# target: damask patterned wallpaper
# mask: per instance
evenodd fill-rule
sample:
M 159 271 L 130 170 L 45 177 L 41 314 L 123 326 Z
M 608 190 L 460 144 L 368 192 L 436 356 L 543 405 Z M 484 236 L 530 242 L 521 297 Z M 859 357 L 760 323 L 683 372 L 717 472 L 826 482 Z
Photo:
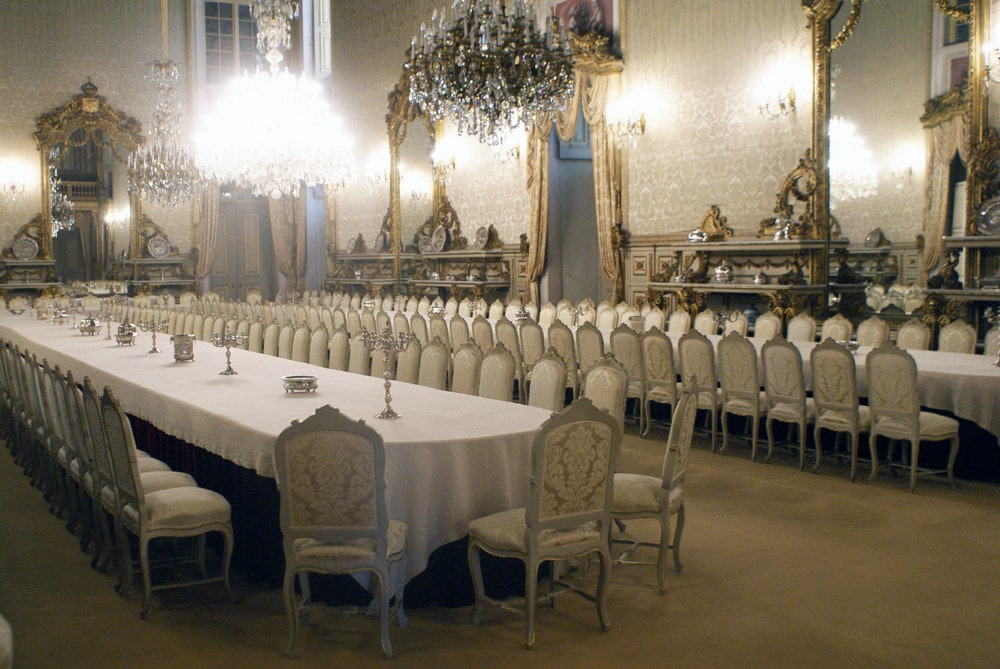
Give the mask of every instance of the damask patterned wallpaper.
M 647 131 L 629 155 L 629 231 L 636 236 L 688 231 L 696 227 L 711 204 L 717 204 L 737 232 L 755 232 L 760 220 L 770 215 L 781 183 L 810 145 L 809 38 L 800 4 L 783 0 L 738 0 L 667 3 L 656 0 L 627 0 L 625 90 L 646 90 L 652 99 L 646 109 Z M 761 78 L 784 62 L 797 63 L 797 77 L 805 67 L 805 84 L 797 86 L 796 113 L 775 119 L 763 118 L 757 110 L 762 101 L 756 93 Z M 787 90 L 796 77 L 781 76 L 773 90 Z
M 40 159 L 32 138 L 36 116 L 67 103 L 89 79 L 114 107 L 138 119 L 146 129 L 151 121 L 154 98 L 153 86 L 145 80 L 150 62 L 161 57 L 160 28 L 160 3 L 147 0 L 120 0 L 116 2 L 83 2 L 76 0 L 3 0 L 0 4 L 0 43 L 4 54 L 0 72 L 0 154 L 26 164 L 34 174 L 40 174 Z M 7 247 L 16 231 L 41 210 L 39 181 L 32 181 L 23 199 L 15 206 L 0 204 L 0 247 Z M 145 212 L 167 232 L 172 243 L 185 252 L 191 245 L 190 209 L 184 206 L 170 213 L 151 206 Z M 179 62 L 186 58 L 186 28 L 182 3 L 170 3 L 170 55 Z M 115 203 L 126 201 L 125 183 L 115 183 Z M 186 106 L 186 77 L 179 84 L 182 103 Z

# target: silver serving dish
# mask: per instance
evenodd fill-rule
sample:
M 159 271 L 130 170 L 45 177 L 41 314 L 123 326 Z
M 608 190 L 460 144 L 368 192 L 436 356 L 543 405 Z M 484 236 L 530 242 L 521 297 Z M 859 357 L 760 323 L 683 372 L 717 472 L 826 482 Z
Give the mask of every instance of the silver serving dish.
M 134 344 L 135 340 L 136 330 L 135 326 L 127 321 L 118 324 L 115 339 L 118 346 L 130 346 Z
M 102 324 L 99 318 L 95 317 L 84 317 L 77 326 L 81 334 L 92 336 L 97 334 L 100 332 Z
M 855 353 L 859 350 L 859 345 L 857 341 L 851 340 L 847 341 L 843 340 L 836 340 L 839 345 L 843 346 L 848 349 L 851 353 Z
M 282 377 L 283 386 L 286 392 L 314 392 L 318 386 L 318 377 L 310 375 L 287 375 Z

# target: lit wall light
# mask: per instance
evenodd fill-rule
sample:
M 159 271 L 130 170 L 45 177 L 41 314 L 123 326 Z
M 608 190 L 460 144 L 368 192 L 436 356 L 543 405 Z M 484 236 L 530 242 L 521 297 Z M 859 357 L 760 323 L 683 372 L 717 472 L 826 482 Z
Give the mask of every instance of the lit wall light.
M 27 184 L 26 170 L 21 163 L 7 159 L 0 162 L 0 199 L 6 202 L 15 203 L 23 196 L 26 190 Z
M 130 207 L 127 205 L 123 207 L 115 207 L 114 202 L 109 202 L 106 211 L 104 219 L 105 223 L 109 229 L 116 230 L 125 229 L 129 224 L 131 217 Z
M 448 184 L 451 182 L 451 175 L 454 171 L 456 167 L 456 155 L 454 143 L 442 137 L 437 143 L 431 155 L 433 174 L 433 179 L 439 183 Z
M 503 134 L 503 136 L 499 143 L 491 147 L 491 157 L 494 162 L 506 165 L 517 163 L 519 161 L 521 153 L 521 145 L 525 139 L 526 134 L 522 126 L 517 127 L 519 128 L 509 130 Z
M 897 189 L 902 189 L 912 184 L 915 169 L 924 159 L 924 148 L 914 143 L 900 146 L 895 151 L 889 163 L 889 172 L 892 179 L 895 183 Z
M 371 152 L 367 160 L 365 168 L 365 173 L 368 183 L 370 192 L 375 193 L 382 183 L 388 183 L 389 165 L 388 145 L 383 145 Z
M 997 67 L 1000 65 L 1000 49 L 987 42 L 983 48 L 984 70 L 983 80 L 984 90 L 988 92 L 990 83 L 1000 83 L 1000 68 Z
M 787 93 L 780 93 L 773 95 L 758 107 L 760 115 L 766 118 L 777 118 L 794 113 L 796 109 L 796 98 L 794 88 L 789 88 Z
M 621 144 L 628 143 L 634 148 L 639 137 L 645 134 L 646 126 L 646 119 L 644 111 L 647 107 L 646 100 L 648 96 L 638 91 L 631 91 L 614 97 L 609 101 L 605 115 L 606 124 L 608 129 Z

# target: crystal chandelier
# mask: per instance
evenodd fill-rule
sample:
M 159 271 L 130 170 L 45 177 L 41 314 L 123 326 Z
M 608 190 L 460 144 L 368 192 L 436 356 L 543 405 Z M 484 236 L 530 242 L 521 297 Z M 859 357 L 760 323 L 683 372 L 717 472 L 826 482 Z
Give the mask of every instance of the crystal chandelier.
M 151 79 L 156 88 L 156 102 L 153 118 L 152 141 L 134 152 L 129 159 L 130 176 L 128 190 L 142 198 L 170 209 L 190 200 L 201 187 L 203 179 L 192 158 L 181 145 L 179 115 L 175 113 L 176 85 L 179 79 L 179 68 L 174 61 L 155 61 L 152 66 Z
M 49 152 L 49 182 L 50 186 L 49 193 L 50 214 L 52 221 L 51 233 L 54 238 L 60 230 L 73 228 L 75 224 L 75 203 L 68 197 L 67 189 L 59 175 L 56 165 L 61 153 L 57 148 Z
M 544 31 L 539 28 L 532 0 L 453 0 L 448 21 L 445 10 L 433 13 L 430 26 L 421 25 L 420 34 L 412 40 L 405 68 L 410 72 L 410 101 L 421 107 L 433 121 L 450 116 L 460 132 L 479 136 L 480 141 L 493 145 L 502 142 L 505 131 L 521 126 L 526 128 L 565 106 L 573 92 L 574 76 L 571 41 L 562 31 L 555 12 L 549 14 Z
M 235 79 L 221 97 L 212 113 L 204 120 L 197 144 L 197 161 L 203 172 L 221 182 L 251 189 L 254 195 L 278 198 L 284 195 L 298 196 L 303 184 L 340 187 L 349 175 L 349 144 L 337 119 L 331 115 L 320 86 L 304 77 L 295 77 L 282 67 L 282 51 L 291 47 L 290 28 L 298 10 L 298 3 L 290 0 L 253 0 L 251 11 L 258 28 L 257 45 L 269 65 L 269 71 Z
M 878 185 L 878 171 L 871 152 L 862 137 L 858 135 L 853 124 L 840 117 L 833 117 L 830 121 L 829 129 L 830 155 L 829 163 L 830 195 L 832 200 L 843 201 L 865 198 L 875 195 Z

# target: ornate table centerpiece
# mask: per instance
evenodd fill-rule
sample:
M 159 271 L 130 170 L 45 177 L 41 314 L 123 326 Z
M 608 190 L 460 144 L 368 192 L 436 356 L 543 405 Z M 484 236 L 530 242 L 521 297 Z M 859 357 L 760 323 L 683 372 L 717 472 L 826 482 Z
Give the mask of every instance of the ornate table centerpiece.
M 213 345 L 219 348 L 225 348 L 226 354 L 226 369 L 219 373 L 221 375 L 234 375 L 239 374 L 231 367 L 231 347 L 240 345 L 248 339 L 248 335 L 227 330 L 221 335 L 214 332 L 210 340 Z
M 413 333 L 400 333 L 394 336 L 390 328 L 385 328 L 379 333 L 363 330 L 361 337 L 367 351 L 379 351 L 383 353 L 384 372 L 385 408 L 373 417 L 383 419 L 394 419 L 402 417 L 391 406 L 391 396 L 390 389 L 391 385 L 390 358 L 391 354 L 405 351 L 414 339 Z
M 151 348 L 147 353 L 161 353 L 162 351 L 157 347 L 156 338 L 157 332 L 164 332 L 167 330 L 169 323 L 167 320 L 155 321 L 157 320 L 149 320 L 147 321 L 139 321 L 137 324 L 142 331 L 152 333 L 152 343 Z

